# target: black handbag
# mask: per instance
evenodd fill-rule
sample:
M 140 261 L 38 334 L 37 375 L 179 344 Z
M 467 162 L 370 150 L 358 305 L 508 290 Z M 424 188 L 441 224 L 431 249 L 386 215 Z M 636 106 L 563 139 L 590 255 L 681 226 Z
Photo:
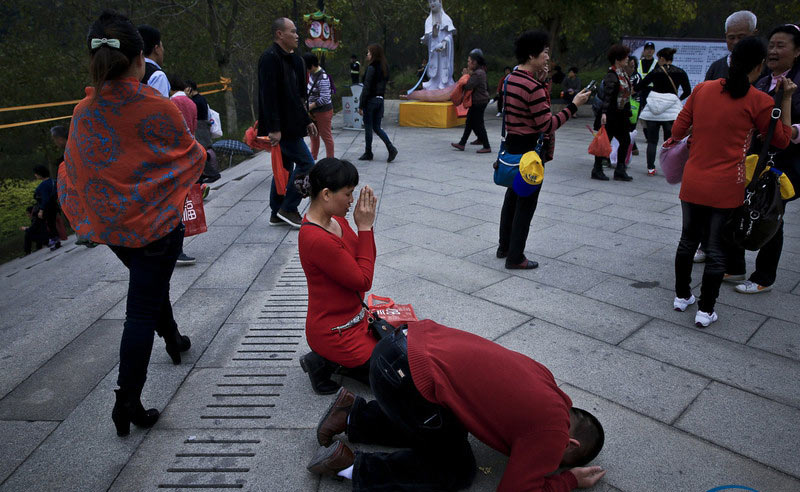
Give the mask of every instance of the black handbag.
M 367 305 L 362 300 L 362 304 L 368 313 L 368 317 L 369 329 L 373 336 L 379 341 L 389 336 L 399 330 L 407 329 L 407 325 L 405 324 L 396 327 L 387 321 L 381 318 L 376 314 L 370 311 Z
M 726 224 L 725 230 L 727 237 L 737 245 L 747 250 L 756 251 L 763 247 L 777 232 L 783 221 L 784 209 L 784 203 L 781 196 L 778 174 L 771 172 L 763 172 L 768 165 L 773 166 L 775 152 L 770 152 L 770 145 L 777 122 L 781 116 L 780 106 L 783 95 L 783 89 L 779 89 L 775 95 L 776 104 L 773 109 L 769 126 L 752 179 L 745 191 L 744 203 L 733 211 Z

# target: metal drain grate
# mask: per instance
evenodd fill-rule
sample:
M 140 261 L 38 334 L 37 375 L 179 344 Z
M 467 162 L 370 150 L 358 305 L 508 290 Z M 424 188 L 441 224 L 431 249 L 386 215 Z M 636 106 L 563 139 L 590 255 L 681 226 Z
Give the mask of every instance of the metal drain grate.
M 251 471 L 252 459 L 256 457 L 254 447 L 262 442 L 255 439 L 218 439 L 213 437 L 198 439 L 193 436 L 183 441 L 182 449 L 175 453 L 175 462 L 166 470 L 168 481 L 158 484 L 158 489 L 242 489 L 246 483 L 246 474 Z

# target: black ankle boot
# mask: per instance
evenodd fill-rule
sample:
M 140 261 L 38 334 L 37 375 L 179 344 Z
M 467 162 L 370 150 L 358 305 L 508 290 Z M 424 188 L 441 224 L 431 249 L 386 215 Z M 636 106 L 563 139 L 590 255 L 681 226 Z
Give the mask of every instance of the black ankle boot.
M 163 333 L 157 333 L 160 337 L 164 338 L 166 351 L 172 360 L 174 365 L 179 365 L 181 362 L 181 352 L 185 352 L 192 346 L 188 336 L 181 335 L 176 326 L 173 331 L 167 334 Z
M 338 367 L 338 365 L 327 360 L 315 352 L 311 351 L 300 358 L 300 364 L 304 372 L 308 373 L 313 391 L 321 395 L 326 395 L 335 393 L 341 388 L 339 384 L 330 379 L 330 377 Z
M 372 152 L 365 152 L 357 159 L 360 160 L 373 160 L 373 156 Z
M 158 410 L 154 409 L 145 410 L 140 400 L 141 391 L 126 391 L 122 389 L 115 390 L 116 396 L 116 401 L 112 413 L 112 419 L 115 425 L 118 436 L 127 436 L 130 432 L 130 424 L 132 423 L 138 427 L 149 428 L 153 426 L 159 418 L 159 414 Z
M 603 173 L 603 164 L 602 160 L 596 159 L 594 165 L 593 169 L 591 173 L 591 178 L 599 180 L 607 181 L 610 179 Z

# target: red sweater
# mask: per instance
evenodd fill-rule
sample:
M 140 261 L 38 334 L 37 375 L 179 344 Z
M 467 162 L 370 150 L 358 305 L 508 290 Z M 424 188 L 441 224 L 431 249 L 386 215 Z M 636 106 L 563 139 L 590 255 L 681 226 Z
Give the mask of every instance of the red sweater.
M 361 311 L 364 293 L 371 289 L 376 250 L 372 231 L 360 231 L 357 236 L 344 217 L 334 217 L 341 226 L 344 237 L 340 238 L 321 227 L 307 223 L 306 217 L 299 234 L 299 254 L 308 285 L 308 308 L 306 322 L 306 338 L 311 349 L 325 358 L 346 367 L 355 367 L 367 362 L 377 341 L 368 331 L 368 322 L 366 318 L 359 324 L 340 333 L 330 329 L 347 323 Z
M 725 209 L 738 207 L 743 203 L 745 184 L 745 158 L 755 129 L 766 135 L 774 102 L 770 96 L 752 87 L 743 98 L 733 100 L 727 92 L 722 91 L 724 79 L 702 82 L 696 86 L 673 125 L 672 136 L 677 140 L 684 138 L 692 126 L 692 134 L 689 158 L 685 166 L 679 199 L 695 204 Z M 782 149 L 789 145 L 792 129 L 778 121 L 771 144 Z
M 568 491 L 577 487 L 577 478 L 568 472 L 547 476 L 558 468 L 569 441 L 569 409 L 573 406 L 570 398 L 558 388 L 551 372 L 543 365 L 519 353 L 509 350 L 476 335 L 443 326 L 429 320 L 409 323 L 408 336 L 409 365 L 416 387 L 427 400 L 450 409 L 470 433 L 489 446 L 510 457 L 498 490 L 510 492 L 537 491 Z
M 568 104 L 563 110 L 553 116 L 551 112 L 549 91 L 546 85 L 536 79 L 533 74 L 521 69 L 517 69 L 508 76 L 504 107 L 506 129 L 507 133 L 524 135 L 538 133 L 551 134 L 561 126 L 574 114 L 577 109 L 573 103 Z

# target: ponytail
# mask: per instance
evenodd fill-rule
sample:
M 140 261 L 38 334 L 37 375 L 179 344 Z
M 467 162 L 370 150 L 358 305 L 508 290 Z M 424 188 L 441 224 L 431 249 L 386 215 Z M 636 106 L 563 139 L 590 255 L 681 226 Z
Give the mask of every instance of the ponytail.
M 141 35 L 126 16 L 110 11 L 104 11 L 98 19 L 92 25 L 87 36 L 87 44 L 91 57 L 89 68 L 92 84 L 95 88 L 94 101 L 98 97 L 101 89 L 106 81 L 117 79 L 127 72 L 136 57 L 142 53 L 144 45 Z
M 731 53 L 731 59 L 728 78 L 727 76 L 723 87 L 723 91 L 728 92 L 733 99 L 738 99 L 744 97 L 750 89 L 751 85 L 748 75 L 762 63 L 766 57 L 767 52 L 766 47 L 761 39 L 754 37 L 748 37 L 738 42 Z

